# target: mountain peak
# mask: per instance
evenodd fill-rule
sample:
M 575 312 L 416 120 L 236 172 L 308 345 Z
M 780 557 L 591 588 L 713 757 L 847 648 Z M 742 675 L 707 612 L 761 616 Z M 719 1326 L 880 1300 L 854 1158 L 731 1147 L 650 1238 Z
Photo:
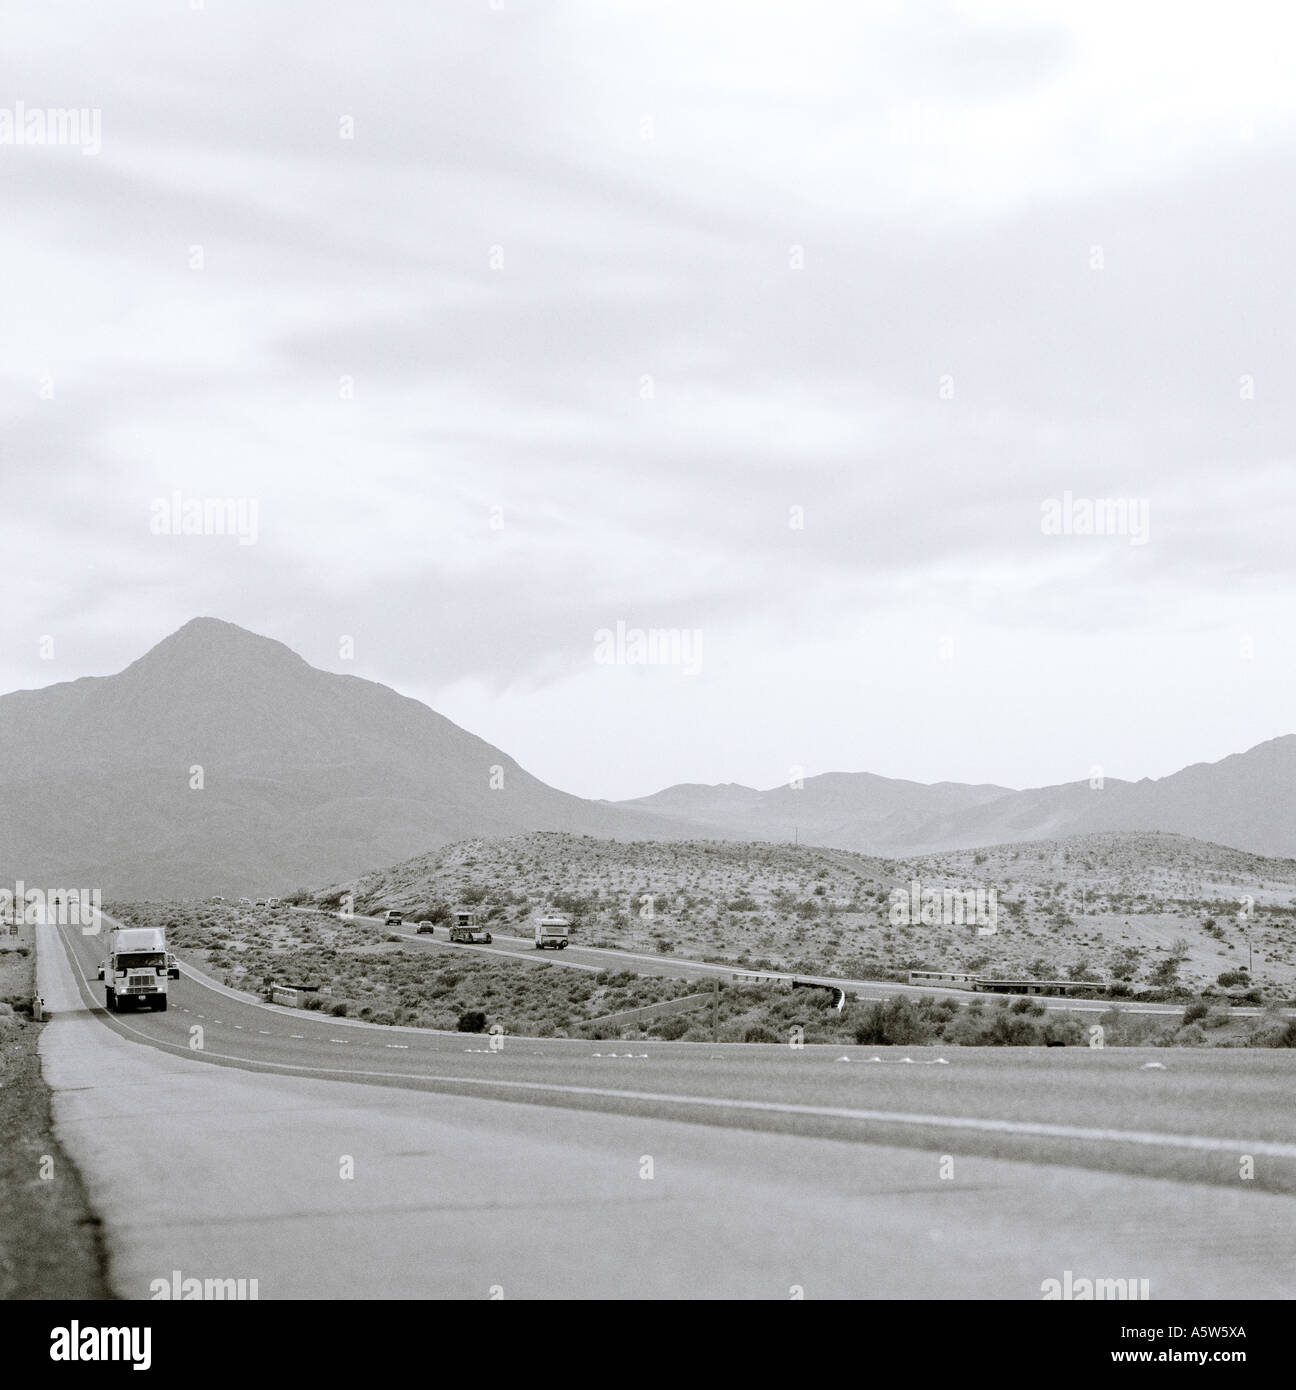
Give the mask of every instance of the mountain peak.
M 304 660 L 283 643 L 250 631 L 231 622 L 208 616 L 199 616 L 190 620 L 155 645 L 128 667 L 126 671 L 155 673 L 164 668 L 203 666 L 215 662 L 225 665 L 266 664 L 273 662 L 285 666 L 304 667 Z

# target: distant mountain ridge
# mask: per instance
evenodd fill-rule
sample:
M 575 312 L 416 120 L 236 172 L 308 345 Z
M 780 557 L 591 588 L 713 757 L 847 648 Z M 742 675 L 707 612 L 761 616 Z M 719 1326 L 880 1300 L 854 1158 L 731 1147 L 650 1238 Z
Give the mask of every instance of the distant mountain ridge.
M 259 895 L 345 879 L 460 841 L 550 830 L 617 840 L 793 840 L 890 858 L 1103 831 L 1169 831 L 1264 855 L 1296 855 L 1296 736 L 1278 738 L 1214 764 L 1198 764 L 1165 778 L 1132 783 L 1109 779 L 1100 791 L 1081 782 L 1020 792 L 995 785 L 923 784 L 864 773 L 824 773 L 796 789 L 680 784 L 644 798 L 618 802 L 587 800 L 548 786 L 501 751 L 422 704 L 374 681 L 315 669 L 284 644 L 214 618 L 195 618 L 117 674 L 0 696 L 0 880 L 91 887 L 118 896 Z
M 800 790 L 785 786 L 763 791 L 732 784 L 714 787 L 679 784 L 647 797 L 615 803 L 624 807 L 656 811 L 709 825 L 724 838 L 791 839 L 794 834 L 807 843 L 895 857 L 1112 831 L 1157 831 L 1181 834 L 1257 854 L 1280 857 L 1296 856 L 1296 736 L 1286 734 L 1213 764 L 1199 763 L 1163 778 L 1131 782 L 1107 777 L 1099 788 L 1082 781 L 1020 791 L 995 786 L 946 783 L 927 785 L 860 774 L 833 773 L 806 779 Z

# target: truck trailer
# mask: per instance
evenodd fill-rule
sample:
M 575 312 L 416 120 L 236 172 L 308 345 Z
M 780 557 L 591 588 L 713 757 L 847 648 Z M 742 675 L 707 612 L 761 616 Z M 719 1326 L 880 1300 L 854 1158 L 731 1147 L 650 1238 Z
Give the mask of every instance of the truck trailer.
M 97 977 L 105 983 L 107 1009 L 112 1012 L 119 1012 L 125 1003 L 132 1001 L 165 1012 L 167 1005 L 169 980 L 179 978 L 180 972 L 174 956 L 167 951 L 165 932 L 160 928 L 120 928 L 110 934 L 107 944 L 108 953 Z
M 564 949 L 569 942 L 570 920 L 562 916 L 542 916 L 537 922 L 535 928 L 534 943 L 536 949 Z

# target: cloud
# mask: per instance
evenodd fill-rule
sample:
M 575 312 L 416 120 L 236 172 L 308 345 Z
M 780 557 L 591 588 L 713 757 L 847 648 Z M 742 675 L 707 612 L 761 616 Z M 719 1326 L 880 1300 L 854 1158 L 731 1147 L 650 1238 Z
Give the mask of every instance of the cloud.
M 5 687 L 51 680 L 35 636 L 60 633 L 61 675 L 116 668 L 194 613 L 213 612 L 279 637 L 326 665 L 341 633 L 360 633 L 374 673 L 433 700 L 466 698 L 535 747 L 580 736 L 608 697 L 652 714 L 588 669 L 592 630 L 618 620 L 707 629 L 714 660 L 736 674 L 703 714 L 672 694 L 660 744 L 692 747 L 675 721 L 762 731 L 723 710 L 746 695 L 737 668 L 774 650 L 862 691 L 873 672 L 857 634 L 962 630 L 1056 693 L 1059 720 L 1085 716 L 1065 685 L 1068 663 L 1149 628 L 1183 637 L 1186 611 L 1219 633 L 1272 629 L 1293 582 L 1290 518 L 1292 403 L 1284 384 L 1292 281 L 1291 92 L 1280 62 L 1255 39 L 1263 12 L 1243 5 L 1222 29 L 1173 11 L 1123 22 L 1119 44 L 1089 5 L 954 4 L 916 18 L 911 7 L 818 4 L 508 4 L 504 7 L 229 5 L 157 18 L 151 5 L 73 6 L 79 44 L 56 45 L 58 19 L 24 13 L 0 62 L 0 101 L 102 106 L 104 151 L 0 149 L 6 212 L 0 247 L 15 275 L 5 345 L 0 545 L 18 561 L 0 679 Z M 258 544 L 147 533 L 149 501 L 172 494 L 257 500 Z M 1062 495 L 1147 499 L 1149 543 L 1041 534 L 1040 504 Z M 974 692 L 987 759 L 1013 746 L 1022 700 Z M 527 731 L 540 692 L 581 709 L 568 735 Z M 631 749 L 625 775 L 642 791 L 660 753 Z M 1147 669 L 1147 703 L 1178 699 L 1177 685 Z M 563 754 L 589 790 L 608 764 Z M 924 734 L 897 729 L 897 746 L 926 766 Z M 823 738 L 852 746 L 845 701 Z

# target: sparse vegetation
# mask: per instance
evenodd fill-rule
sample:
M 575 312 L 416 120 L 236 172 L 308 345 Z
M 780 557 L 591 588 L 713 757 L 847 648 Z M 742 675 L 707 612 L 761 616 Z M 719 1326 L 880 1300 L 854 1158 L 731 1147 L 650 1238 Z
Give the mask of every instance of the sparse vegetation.
M 902 977 L 906 969 L 986 970 L 1009 977 L 1028 974 L 1031 961 L 1049 960 L 1048 977 L 1065 973 L 1124 986 L 1130 996 L 1179 998 L 1209 986 L 1221 970 L 1220 956 L 1246 943 L 1234 910 L 1244 893 L 1255 901 L 1250 925 L 1262 998 L 1289 997 L 1296 987 L 1296 861 L 1266 858 L 1165 833 L 1103 834 L 893 860 L 807 846 L 699 841 L 625 843 L 540 831 L 511 839 L 464 842 L 322 891 L 312 900 L 324 907 L 351 893 L 360 912 L 400 908 L 412 918 L 439 904 L 475 902 L 502 934 L 523 929 L 537 910 L 562 910 L 573 916 L 573 942 L 652 953 L 668 940 L 672 954 L 716 961 L 768 960 L 772 968 L 884 980 Z M 891 893 L 915 879 L 936 889 L 995 888 L 1000 909 L 995 933 L 981 936 L 975 927 L 890 922 Z
M 742 969 L 904 982 L 909 970 L 959 970 L 1000 976 L 1106 982 L 1105 997 L 1192 1005 L 1179 1015 L 1107 1015 L 1118 1039 L 1165 1039 L 1195 1046 L 1277 1045 L 1286 1028 L 1233 1016 L 1228 1003 L 1273 1004 L 1287 999 L 1296 985 L 1296 861 L 1267 859 L 1171 835 L 1100 835 L 893 861 L 810 847 L 696 841 L 623 843 L 545 832 L 505 840 L 466 842 L 312 895 L 320 913 L 251 909 L 213 903 L 143 904 L 114 910 L 168 928 L 174 946 L 200 956 L 226 983 L 266 997 L 275 980 L 319 986 L 312 1007 L 350 1018 L 455 1030 L 463 1014 L 478 1011 L 513 1034 L 570 1035 L 588 1020 L 696 990 L 696 983 L 616 972 L 597 975 L 478 954 L 454 957 L 410 949 L 399 936 L 360 919 L 341 920 L 328 912 L 349 899 L 361 915 L 399 909 L 408 921 L 447 922 L 452 905 L 471 905 L 501 938 L 527 934 L 536 913 L 561 910 L 572 918 L 572 943 L 649 955 L 671 954 Z M 1085 1041 L 1063 1013 L 1041 1016 L 1031 1001 L 892 1000 L 850 1004 L 841 1016 L 808 999 L 727 987 L 721 997 L 722 1038 L 785 1041 L 797 1027 L 808 1041 L 907 1039 L 971 1045 L 1029 1045 Z M 1001 907 L 995 933 L 981 934 L 976 927 L 892 921 L 892 892 L 913 878 L 933 888 L 995 887 Z M 1219 959 L 1244 938 L 1230 909 L 1244 893 L 1255 903 L 1248 927 L 1257 962 L 1256 977 Z M 633 1032 L 639 1036 L 709 1038 L 709 1021 L 678 1014 Z

